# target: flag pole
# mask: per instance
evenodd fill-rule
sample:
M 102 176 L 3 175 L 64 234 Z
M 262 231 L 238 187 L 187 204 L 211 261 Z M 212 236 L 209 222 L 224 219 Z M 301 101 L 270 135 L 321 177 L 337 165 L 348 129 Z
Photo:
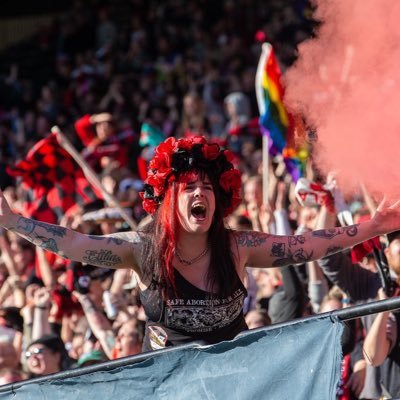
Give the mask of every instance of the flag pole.
M 263 43 L 261 51 L 261 54 L 257 68 L 255 80 L 255 91 L 260 117 L 265 113 L 265 106 L 263 89 L 262 84 L 263 74 L 265 66 L 265 63 L 271 51 L 272 47 L 269 43 Z M 269 183 L 269 137 L 263 133 L 262 142 L 262 161 L 263 165 L 262 174 L 262 182 L 263 204 L 269 204 L 269 195 L 268 191 Z
M 119 212 L 124 221 L 129 225 L 132 230 L 137 230 L 137 225 L 135 222 L 127 213 L 116 198 L 106 190 L 95 172 L 86 162 L 83 158 L 74 147 L 72 144 L 61 131 L 58 126 L 54 126 L 51 128 L 51 132 L 56 134 L 57 139 L 60 145 L 66 150 L 82 169 L 85 176 L 90 183 L 101 192 L 104 198 L 108 205 L 116 208 Z

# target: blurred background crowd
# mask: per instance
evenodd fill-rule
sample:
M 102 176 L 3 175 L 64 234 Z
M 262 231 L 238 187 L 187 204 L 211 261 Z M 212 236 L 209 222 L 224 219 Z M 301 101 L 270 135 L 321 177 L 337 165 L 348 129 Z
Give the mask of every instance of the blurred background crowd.
M 271 158 L 268 167 L 268 201 L 263 197 L 262 138 L 258 126 L 258 110 L 254 86 L 255 75 L 263 41 L 272 42 L 283 73 L 296 59 L 296 45 L 313 35 L 317 22 L 312 19 L 313 9 L 307 0 L 220 0 L 164 0 L 75 1 L 70 2 L 68 10 L 48 24 L 40 27 L 32 37 L 4 49 L 0 54 L 0 185 L 16 211 L 22 210 L 24 199 L 18 180 L 6 173 L 6 167 L 14 165 L 41 139 L 45 138 L 53 125 L 58 125 L 98 175 L 107 191 L 113 194 L 139 227 L 147 221 L 138 193 L 142 188 L 147 161 L 151 158 L 155 146 L 169 136 L 181 137 L 204 135 L 233 151 L 236 164 L 243 174 L 243 202 L 226 223 L 233 229 L 250 229 L 279 234 L 301 233 L 309 230 L 335 227 L 339 223 L 334 195 L 339 193 L 334 176 L 321 176 L 312 160 L 312 143 L 304 172 L 307 180 L 330 186 L 332 196 L 317 204 L 300 204 L 295 195 L 295 185 L 280 156 Z M 11 232 L 2 231 L 0 237 L 0 385 L 140 353 L 146 316 L 141 306 L 136 283 L 129 270 L 111 270 L 66 263 L 48 256 Z M 248 269 L 245 315 L 250 329 L 335 309 L 385 296 L 373 253 L 375 248 L 385 255 L 385 260 L 393 274 L 400 270 L 399 239 L 396 234 L 364 245 L 353 251 L 327 257 L 320 261 L 282 268 Z M 371 318 L 349 322 L 343 337 L 343 374 L 338 399 L 378 398 L 384 381 L 385 389 L 396 390 L 391 368 L 372 368 L 368 364 L 380 364 L 363 356 L 363 346 L 373 346 L 375 339 L 367 336 L 373 323 Z M 99 200 L 86 205 L 62 222 L 88 234 L 106 234 L 130 229 L 117 210 Z M 369 219 L 376 206 L 364 187 L 346 200 L 353 222 Z M 390 350 L 398 344 L 396 318 L 383 322 L 390 333 Z

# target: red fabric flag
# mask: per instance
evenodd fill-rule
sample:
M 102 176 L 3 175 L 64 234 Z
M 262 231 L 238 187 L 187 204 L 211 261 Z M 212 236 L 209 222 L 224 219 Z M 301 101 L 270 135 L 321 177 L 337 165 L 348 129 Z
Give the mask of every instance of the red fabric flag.
M 17 163 L 14 167 L 8 167 L 7 171 L 11 176 L 20 177 L 22 187 L 25 193 L 23 212 L 24 216 L 50 223 L 58 223 L 67 211 L 71 211 L 77 207 L 91 202 L 102 197 L 87 181 L 82 170 L 66 150 L 61 147 L 57 140 L 55 133 L 51 133 L 48 137 L 39 141 L 28 153 L 26 158 Z
M 23 191 L 24 199 L 22 212 L 24 216 L 48 223 L 59 224 L 62 218 L 67 212 L 71 213 L 78 207 L 103 197 L 100 193 L 93 188 L 86 179 L 82 170 L 67 151 L 63 149 L 57 140 L 55 132 L 36 143 L 34 147 L 29 151 L 25 158 L 12 167 L 7 167 L 7 173 L 12 176 L 20 178 Z M 46 257 L 50 265 L 54 266 L 57 256 L 46 251 Z M 41 276 L 38 260 L 36 260 L 36 275 Z M 67 260 L 59 259 L 62 264 Z

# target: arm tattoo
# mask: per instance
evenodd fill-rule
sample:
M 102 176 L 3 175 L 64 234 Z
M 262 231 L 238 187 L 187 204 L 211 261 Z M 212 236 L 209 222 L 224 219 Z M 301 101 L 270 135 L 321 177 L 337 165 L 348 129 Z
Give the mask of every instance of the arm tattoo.
M 37 234 L 36 238 L 33 239 L 33 244 L 37 245 L 46 250 L 59 254 L 60 252 L 58 248 L 57 243 L 53 238 L 47 238 L 43 236 L 38 236 Z
M 278 243 L 274 242 L 272 243 L 271 256 L 283 258 L 285 255 L 285 247 L 286 247 L 284 243 Z
M 86 250 L 85 255 L 82 260 L 87 263 L 102 266 L 112 267 L 117 265 L 121 263 L 122 259 L 118 255 L 114 254 L 109 250 Z
M 131 231 L 127 231 L 129 232 L 119 232 L 112 234 L 106 236 L 111 239 L 116 239 L 128 242 L 135 244 L 137 244 L 141 243 L 141 237 L 137 232 Z
M 81 301 L 81 305 L 86 315 L 87 314 L 92 314 L 98 311 L 93 303 L 90 299 L 90 298 L 86 296 L 84 297 L 83 297 Z
M 357 224 L 345 228 L 347 235 L 352 237 L 357 235 L 358 231 L 358 228 L 359 224 Z
M 331 239 L 335 237 L 344 233 L 346 233 L 348 236 L 353 237 L 358 233 L 358 225 L 359 224 L 346 227 L 341 227 L 334 229 L 329 229 L 313 231 L 312 234 L 313 236 L 327 239 Z
M 106 242 L 107 244 L 112 243 L 119 245 L 123 244 L 124 241 L 123 240 L 116 237 L 107 237 L 101 236 L 89 235 L 89 238 L 98 241 L 102 241 L 106 240 Z
M 103 241 L 104 240 L 104 236 L 98 235 L 88 235 L 89 238 L 93 240 L 99 241 Z
M 84 296 L 80 301 L 82 307 L 92 330 L 102 330 L 104 333 L 104 323 L 105 317 L 102 313 L 96 306 L 88 296 Z M 106 337 L 107 346 L 110 346 L 108 350 L 111 350 L 115 343 L 114 335 L 111 330 L 110 332 L 105 332 L 107 336 Z M 95 333 L 96 337 L 98 335 Z
M 115 337 L 112 331 L 107 331 L 109 332 L 106 332 L 105 342 L 109 349 L 112 350 L 115 346 L 116 342 Z
M 47 232 L 55 236 L 62 238 L 67 234 L 67 228 L 65 228 L 60 226 L 43 223 L 39 221 L 32 220 L 22 217 L 18 218 L 18 223 L 16 229 L 22 229 L 23 233 L 27 235 L 31 234 L 35 231 L 36 227 L 41 227 Z
M 108 237 L 107 239 L 107 243 L 113 243 L 117 245 L 121 245 L 125 242 L 123 240 L 116 237 Z
M 271 253 L 272 256 L 279 257 L 273 262 L 272 266 L 283 266 L 292 264 L 296 264 L 308 262 L 313 257 L 313 250 L 309 254 L 302 248 L 298 249 L 292 253 L 290 249 L 288 249 L 286 255 L 284 250 L 285 246 L 283 243 L 283 250 L 280 243 L 273 243 L 273 247 Z M 274 253 L 274 245 L 280 245 L 275 247 L 280 249 Z
M 326 251 L 325 256 L 326 256 L 339 252 L 343 250 L 343 247 L 337 246 L 331 246 L 333 247 L 328 247 Z
M 90 235 L 89 236 L 91 239 L 99 241 L 107 240 L 107 243 L 113 243 L 117 245 L 121 245 L 125 242 L 127 242 L 135 244 L 139 244 L 141 241 L 140 236 L 136 233 L 138 232 L 134 232 L 130 231 L 132 232 L 120 232 L 112 234 L 102 236 Z
M 238 236 L 238 245 L 245 247 L 256 247 L 260 246 L 264 243 L 266 242 L 268 235 L 264 234 L 260 234 L 253 232 L 240 232 Z
M 20 217 L 16 228 L 11 230 L 18 232 L 18 228 L 23 231 L 22 235 L 27 239 L 37 246 L 57 254 L 65 258 L 69 258 L 59 249 L 57 241 L 54 236 L 63 238 L 62 237 L 66 235 L 67 229 L 63 227 L 42 223 L 38 221 L 30 220 L 24 217 Z M 45 236 L 40 235 L 34 230 L 38 226 L 42 228 L 53 236 L 49 238 Z
M 288 241 L 289 247 L 299 244 L 304 244 L 306 239 L 305 238 L 303 235 L 298 235 L 296 236 L 288 236 Z

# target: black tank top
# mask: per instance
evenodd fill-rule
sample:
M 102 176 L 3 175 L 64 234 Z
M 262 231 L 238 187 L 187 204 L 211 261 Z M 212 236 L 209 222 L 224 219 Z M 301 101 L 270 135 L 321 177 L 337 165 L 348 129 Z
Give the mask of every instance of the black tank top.
M 148 318 L 143 345 L 143 351 L 148 351 L 199 340 L 212 344 L 225 340 L 231 340 L 242 331 L 248 329 L 243 314 L 243 302 L 248 293 L 238 276 L 236 285 L 230 294 L 224 298 L 217 297 L 206 291 L 200 289 L 188 282 L 178 271 L 174 269 L 176 292 L 170 291 L 167 302 L 161 299 L 156 282 L 154 280 L 149 287 L 140 294 L 142 304 Z

